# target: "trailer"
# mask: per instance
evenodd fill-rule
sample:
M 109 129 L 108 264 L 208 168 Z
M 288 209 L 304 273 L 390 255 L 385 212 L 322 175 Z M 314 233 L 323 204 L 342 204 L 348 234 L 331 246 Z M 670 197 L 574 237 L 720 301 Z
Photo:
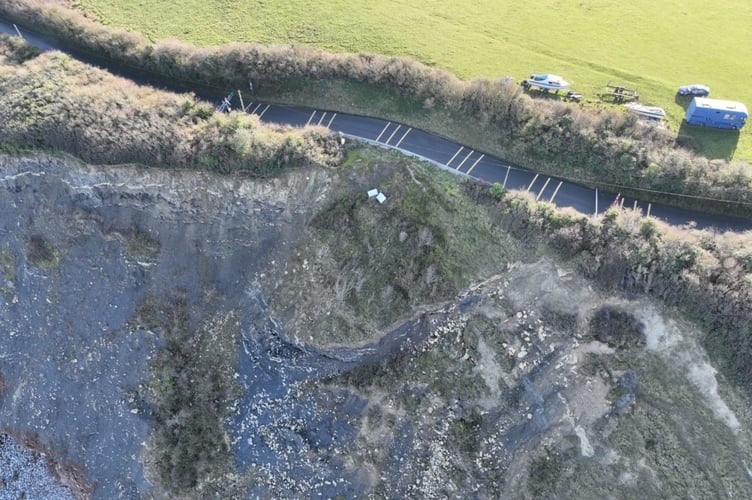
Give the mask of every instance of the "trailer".
M 619 103 L 629 101 L 635 101 L 639 99 L 639 94 L 637 89 L 629 88 L 620 84 L 612 84 L 610 80 L 606 86 L 606 90 L 599 95 L 603 98 L 610 97 L 613 102 Z
M 686 122 L 692 125 L 706 126 L 725 129 L 731 129 L 735 130 L 740 129 L 744 126 L 748 117 L 748 112 L 746 107 L 743 103 L 732 101 L 695 97 L 690 104 L 686 112 Z

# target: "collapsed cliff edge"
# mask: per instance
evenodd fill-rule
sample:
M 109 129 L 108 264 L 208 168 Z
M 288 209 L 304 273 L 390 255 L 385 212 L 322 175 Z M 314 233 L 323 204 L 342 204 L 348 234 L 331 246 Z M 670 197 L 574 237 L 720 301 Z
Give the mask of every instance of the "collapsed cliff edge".
M 539 497 L 608 494 L 623 496 L 750 496 L 752 485 L 747 396 L 717 376 L 701 344 L 702 332 L 694 324 L 646 299 L 599 288 L 543 247 L 511 237 L 487 200 L 487 190 L 390 153 L 354 147 L 341 168 L 296 168 L 270 180 L 125 166 L 98 167 L 54 156 L 2 157 L 0 180 L 0 367 L 0 424 L 20 440 L 27 435 L 78 498 L 308 496 Z M 383 205 L 366 194 L 375 186 L 388 196 Z

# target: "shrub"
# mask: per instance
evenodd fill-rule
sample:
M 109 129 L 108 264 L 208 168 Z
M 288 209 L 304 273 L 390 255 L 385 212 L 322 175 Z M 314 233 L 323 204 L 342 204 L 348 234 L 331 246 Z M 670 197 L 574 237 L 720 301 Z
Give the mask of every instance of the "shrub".
M 256 118 L 242 113 L 220 114 L 191 95 L 178 95 L 136 85 L 74 60 L 63 54 L 52 52 L 18 63 L 19 42 L 4 36 L 0 41 L 0 71 L 3 75 L 0 86 L 0 142 L 23 147 L 42 147 L 65 151 L 90 162 L 113 164 L 134 162 L 157 166 L 200 168 L 223 173 L 241 171 L 270 176 L 283 168 L 312 164 L 334 165 L 342 161 L 342 150 L 335 137 L 324 130 L 298 130 L 261 125 Z
M 500 184 L 500 183 L 496 182 L 489 187 L 489 191 L 492 196 L 498 201 L 499 201 L 503 198 L 505 191 L 504 187 Z
M 155 468 L 158 478 L 166 489 L 180 497 L 211 476 L 219 477 L 231 467 L 229 463 L 229 441 L 224 425 L 237 390 L 233 377 L 237 355 L 237 335 L 235 318 L 218 316 L 194 331 L 191 318 L 195 313 L 184 299 L 177 298 L 160 301 L 148 296 L 136 311 L 136 319 L 142 326 L 161 332 L 165 344 L 152 361 L 150 381 L 139 389 L 139 399 L 153 404 L 154 427 L 148 462 Z
M 657 235 L 658 230 L 654 219 L 647 218 L 640 221 L 640 235 L 647 240 L 651 239 Z

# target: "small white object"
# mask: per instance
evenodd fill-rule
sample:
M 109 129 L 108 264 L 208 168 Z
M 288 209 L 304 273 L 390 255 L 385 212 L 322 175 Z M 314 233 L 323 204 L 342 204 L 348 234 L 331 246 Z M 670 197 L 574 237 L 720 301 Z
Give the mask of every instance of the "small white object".
M 380 191 L 376 197 L 376 198 L 379 203 L 382 204 L 386 201 L 386 196 L 382 193 Z
M 368 191 L 368 195 L 370 199 L 371 198 L 378 196 L 376 195 L 379 195 L 379 190 L 377 189 L 372 189 Z

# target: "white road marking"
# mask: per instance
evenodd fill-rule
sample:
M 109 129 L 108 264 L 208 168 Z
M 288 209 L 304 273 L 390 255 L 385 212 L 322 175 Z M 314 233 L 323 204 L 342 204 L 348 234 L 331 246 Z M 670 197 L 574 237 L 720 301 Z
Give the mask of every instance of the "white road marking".
M 551 179 L 549 176 L 538 194 L 536 198 L 536 201 L 539 201 L 542 195 L 549 183 Z
M 540 174 L 538 174 L 536 173 L 533 179 L 529 185 L 526 190 L 526 192 L 529 192 L 536 181 Z
M 391 122 L 387 122 L 387 123 L 382 130 L 375 140 L 377 142 L 378 142 L 387 129 L 391 124 Z
M 549 200 L 549 202 L 553 203 L 554 199 L 558 192 L 561 186 L 563 185 L 563 181 L 560 181 Z
M 395 147 L 399 147 L 400 145 L 412 129 L 411 126 L 402 136 L 398 142 L 396 143 Z
M 401 127 L 402 126 L 398 124 L 397 126 L 387 139 L 386 138 L 385 144 L 389 144 L 389 143 L 397 132 Z
M 309 126 L 315 115 L 316 111 L 314 110 L 306 123 L 305 127 L 306 126 Z
M 595 191 L 595 211 L 594 215 L 596 215 L 597 217 L 598 211 L 598 188 L 596 188 Z
M 455 168 L 458 170 L 462 169 L 461 168 L 464 164 L 470 157 L 474 152 L 474 150 L 471 150 L 458 166 Z
M 484 158 L 485 154 L 481 154 L 481 155 L 471 166 L 466 173 L 469 174 L 472 172 L 472 171 L 480 161 Z
M 461 146 L 459 149 L 450 159 L 445 165 L 448 166 L 450 166 L 451 162 L 464 150 L 464 146 Z

